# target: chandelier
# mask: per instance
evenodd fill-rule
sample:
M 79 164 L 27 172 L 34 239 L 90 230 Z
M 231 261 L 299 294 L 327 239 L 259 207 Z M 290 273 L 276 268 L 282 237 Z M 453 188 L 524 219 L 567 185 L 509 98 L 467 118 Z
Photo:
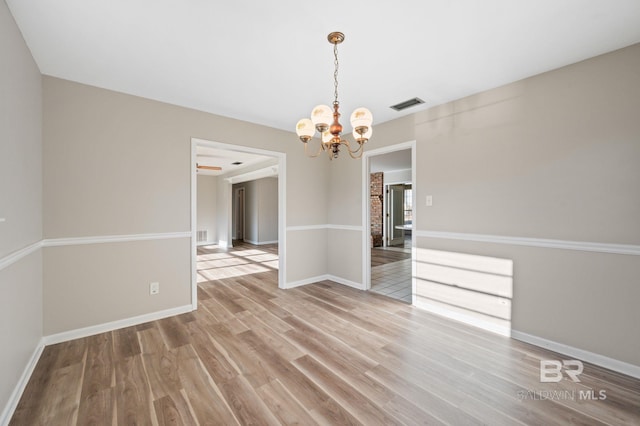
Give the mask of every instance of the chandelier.
M 367 108 L 359 107 L 351 114 L 350 121 L 353 128 L 353 136 L 358 145 L 355 149 L 351 148 L 349 141 L 341 137 L 343 127 L 339 122 L 338 79 L 338 70 L 339 66 L 337 46 L 344 41 L 344 34 L 340 32 L 332 32 L 327 37 L 329 42 L 334 45 L 334 94 L 333 109 L 326 105 L 318 105 L 311 111 L 311 119 L 305 118 L 299 120 L 296 126 L 297 135 L 304 144 L 305 154 L 311 157 L 317 157 L 323 151 L 327 152 L 330 159 L 337 158 L 342 144 L 346 147 L 351 157 L 356 159 L 361 157 L 364 151 L 364 145 L 372 135 L 372 114 Z M 308 143 L 314 135 L 317 130 L 322 138 L 318 151 L 313 154 L 308 153 Z

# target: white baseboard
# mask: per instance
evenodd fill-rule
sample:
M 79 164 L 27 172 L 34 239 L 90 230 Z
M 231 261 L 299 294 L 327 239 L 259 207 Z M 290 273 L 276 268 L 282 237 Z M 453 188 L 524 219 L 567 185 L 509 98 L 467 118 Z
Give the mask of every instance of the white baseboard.
M 49 345 L 94 335 L 119 329 L 169 317 L 193 311 L 193 306 L 190 304 L 182 306 L 124 319 L 111 322 L 64 332 L 46 336 L 43 339 L 45 345 Z
M 198 241 L 197 246 L 212 245 L 217 245 L 217 242 L 215 241 L 208 241 L 204 242 L 199 242 Z
M 360 283 L 345 279 L 344 278 L 332 275 L 327 275 L 327 279 L 343 285 L 358 289 L 359 290 L 365 290 L 365 287 L 363 283 Z
M 278 240 L 270 241 L 256 241 L 245 239 L 242 241 L 255 245 L 261 245 L 274 244 L 278 243 Z
M 584 361 L 633 377 L 640 379 L 640 366 L 634 365 L 598 354 L 588 351 L 546 339 L 533 335 L 515 330 L 511 330 L 511 336 L 512 338 L 563 354 Z
M 327 280 L 334 281 L 334 282 L 361 290 L 364 290 L 364 284 L 348 280 L 343 278 L 328 274 L 312 277 L 297 281 L 287 283 L 287 285 L 283 288 L 287 289 L 294 288 L 299 286 L 306 285 Z
M 43 339 L 41 339 L 33 352 L 21 376 L 0 416 L 0 425 L 4 426 L 8 425 L 13 415 L 21 397 L 43 351 L 45 346 Z
M 286 283 L 284 287 L 285 289 L 289 289 L 297 287 L 314 283 L 322 281 L 329 279 L 327 275 L 319 275 L 321 276 L 317 276 L 308 278 L 301 280 Z

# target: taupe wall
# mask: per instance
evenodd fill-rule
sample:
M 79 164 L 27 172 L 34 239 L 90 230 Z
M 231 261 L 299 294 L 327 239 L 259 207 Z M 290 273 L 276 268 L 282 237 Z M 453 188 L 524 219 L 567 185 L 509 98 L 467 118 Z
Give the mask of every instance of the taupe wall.
M 4 1 L 0 5 L 0 91 L 0 217 L 6 220 L 0 223 L 0 347 L 0 423 L 4 423 L 5 410 L 15 387 L 28 364 L 42 337 L 42 257 L 39 249 L 11 264 L 4 262 L 10 254 L 40 241 L 42 237 L 42 98 L 41 75 Z
M 236 184 L 233 185 L 233 194 L 239 188 L 245 188 L 245 218 L 244 241 L 256 244 L 272 243 L 278 240 L 278 182 L 277 178 L 263 178 Z M 233 216 L 235 219 L 235 204 L 233 207 Z
M 376 126 L 374 137 L 368 144 L 369 149 L 416 140 L 417 169 L 414 216 L 418 231 L 435 231 L 606 243 L 640 244 L 640 74 L 640 44 Z M 635 328 L 640 322 L 640 311 L 634 306 L 640 298 L 640 261 L 637 256 L 619 255 L 425 238 L 418 238 L 418 247 L 506 258 L 514 261 L 513 329 L 640 366 L 640 344 Z M 339 160 L 331 165 L 332 180 L 341 182 L 340 191 L 330 192 L 330 220 L 359 224 L 361 176 Z M 348 235 L 333 232 L 328 247 L 338 247 Z M 347 274 L 358 276 L 361 265 L 353 264 Z M 433 207 L 425 207 L 426 195 L 433 195 Z
M 257 243 L 259 226 L 258 222 L 259 214 L 259 193 L 257 181 L 253 180 L 232 185 L 232 194 L 235 199 L 236 190 L 240 188 L 244 188 L 244 231 L 243 240 L 250 242 Z M 233 213 L 232 216 L 233 220 L 232 233 L 236 239 L 237 237 L 235 232 L 236 228 L 236 206 L 234 201 L 232 208 Z
M 202 175 L 197 175 L 197 231 L 203 230 L 207 231 L 207 239 L 206 243 L 217 244 L 218 240 L 217 229 L 217 195 L 218 179 L 216 176 Z
M 260 211 L 258 219 L 258 243 L 270 243 L 278 240 L 278 179 L 271 177 L 258 180 L 259 188 L 259 205 Z
M 191 249 L 190 240 L 185 238 L 151 241 L 140 241 L 49 247 L 44 250 L 43 268 L 45 272 L 44 302 L 44 334 L 49 335 L 131 318 L 144 314 L 157 312 L 190 305 L 191 301 L 190 261 Z M 150 282 L 157 282 L 161 285 L 159 294 L 151 296 L 148 291 Z
M 287 196 L 298 202 L 287 204 L 287 223 L 304 223 L 326 209 L 323 184 L 319 193 L 308 191 L 305 184 L 325 175 L 326 163 L 302 160 L 301 144 L 292 133 L 45 76 L 43 80 L 44 98 L 44 230 L 45 238 L 93 237 L 138 234 L 158 234 L 190 231 L 190 201 L 191 139 L 195 138 L 286 153 Z M 124 243 L 102 243 L 99 248 L 49 247 L 45 249 L 45 312 L 48 332 L 59 332 L 150 313 L 191 303 L 188 237 L 148 241 L 143 251 L 134 245 L 123 250 L 133 256 L 141 256 L 146 260 L 140 264 L 130 263 L 121 258 Z M 317 269 L 326 273 L 326 261 L 310 256 L 306 264 L 287 262 L 287 276 L 310 277 Z M 161 294 L 171 295 L 171 307 L 148 293 L 149 282 L 162 280 L 149 265 L 163 265 L 169 278 L 161 286 Z M 80 253 L 90 267 L 81 267 L 82 273 L 67 270 Z M 113 269 L 123 268 L 129 278 L 103 271 L 105 259 Z M 300 243 L 294 240 L 288 247 L 287 255 L 300 251 Z M 98 300 L 105 286 L 113 291 L 112 297 Z M 65 299 L 55 291 L 71 291 Z M 217 198 L 229 196 L 219 189 Z M 184 248 L 184 256 L 171 256 Z M 88 258 L 92 252 L 101 258 Z M 127 310 L 119 305 L 127 303 Z

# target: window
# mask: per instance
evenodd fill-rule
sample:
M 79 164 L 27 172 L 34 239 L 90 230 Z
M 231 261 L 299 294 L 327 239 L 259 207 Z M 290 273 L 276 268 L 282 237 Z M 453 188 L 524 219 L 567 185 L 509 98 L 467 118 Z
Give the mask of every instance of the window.
M 412 224 L 412 190 L 410 186 L 406 186 L 404 192 L 404 225 L 406 226 Z

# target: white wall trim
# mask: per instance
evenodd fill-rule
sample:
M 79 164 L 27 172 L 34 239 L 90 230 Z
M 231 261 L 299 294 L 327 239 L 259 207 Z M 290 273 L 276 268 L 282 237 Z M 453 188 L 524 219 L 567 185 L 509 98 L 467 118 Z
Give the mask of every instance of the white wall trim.
M 511 336 L 512 338 L 566 355 L 615 371 L 640 379 L 640 366 L 634 365 L 598 354 L 588 351 L 546 339 L 533 335 L 515 330 L 511 330 Z
M 67 246 L 72 245 L 111 243 L 139 241 L 154 240 L 181 238 L 190 238 L 193 234 L 189 231 L 184 232 L 156 233 L 117 235 L 110 235 L 98 236 L 80 237 L 45 239 L 42 242 L 43 247 Z
M 197 310 L 197 197 L 197 144 L 192 138 L 190 148 L 190 225 L 192 237 L 190 251 L 191 271 L 190 275 L 191 281 L 191 302 L 193 310 Z M 216 217 L 216 234 L 219 234 L 218 224 L 218 220 Z M 216 193 L 216 209 L 218 203 Z M 216 191 L 219 191 L 217 186 Z
M 277 240 L 269 241 L 254 241 L 246 239 L 244 241 L 251 244 L 259 246 L 262 245 L 275 244 L 279 242 Z
M 8 425 L 12 417 L 29 380 L 40 358 L 45 346 L 43 339 L 40 339 L 21 375 L 19 380 L 9 398 L 9 399 L 0 416 L 0 425 Z
M 315 230 L 330 229 L 341 230 L 358 231 L 362 231 L 363 227 L 359 225 L 347 225 L 325 224 L 319 224 L 315 225 L 290 226 L 285 229 L 288 231 L 302 231 Z
M 226 181 L 232 184 L 240 183 L 252 180 L 256 180 L 268 177 L 278 176 L 279 165 L 272 165 L 256 170 L 229 177 L 223 177 L 225 181 Z
M 328 280 L 333 281 L 339 284 L 351 287 L 360 290 L 365 290 L 364 284 L 353 281 L 340 277 L 333 275 L 327 275 L 326 278 Z
M 5 268 L 43 247 L 49 247 L 107 243 L 111 243 L 152 240 L 157 240 L 179 238 L 191 238 L 192 232 L 173 232 L 171 233 L 158 233 L 96 236 L 46 239 L 41 240 L 19 250 L 15 251 L 0 259 L 0 270 Z
M 229 248 L 231 247 L 228 241 L 220 240 L 219 240 L 217 244 L 219 247 L 224 249 Z
M 90 336 L 119 329 L 169 317 L 187 313 L 193 311 L 192 304 L 182 306 L 123 319 L 101 324 L 68 331 L 46 336 L 43 339 L 45 345 L 50 345 Z
M 198 242 L 197 244 L 198 248 L 200 246 L 214 245 L 217 245 L 217 241 L 208 241 L 204 242 Z
M 299 231 L 318 230 L 327 229 L 328 225 L 324 224 L 319 224 L 317 225 L 308 225 L 294 226 L 290 226 L 286 227 L 286 231 Z
M 315 283 L 328 280 L 344 285 L 355 288 L 360 290 L 364 290 L 364 287 L 362 283 L 359 283 L 329 274 L 326 274 L 312 277 L 297 281 L 292 282 L 287 284 L 286 288 L 289 289 L 301 286 Z
M 287 283 L 285 287 L 287 289 L 291 289 L 297 287 L 314 283 L 323 281 L 329 279 L 327 275 L 321 275 L 319 276 L 311 277 L 300 280 Z
M 42 247 L 42 241 L 38 241 L 23 248 L 19 250 L 15 251 L 0 259 L 0 271 L 7 267 L 14 263 L 31 254 L 36 251 Z
M 339 225 L 329 224 L 328 226 L 327 224 L 327 229 L 342 230 L 357 231 L 361 231 L 363 230 L 363 226 L 357 225 Z
M 482 234 L 462 233 L 434 231 L 416 231 L 415 236 L 420 237 L 459 240 L 492 243 L 560 249 L 614 254 L 635 255 L 640 255 L 640 245 L 616 244 L 576 241 L 548 239 L 531 238 L 525 237 L 501 236 Z

